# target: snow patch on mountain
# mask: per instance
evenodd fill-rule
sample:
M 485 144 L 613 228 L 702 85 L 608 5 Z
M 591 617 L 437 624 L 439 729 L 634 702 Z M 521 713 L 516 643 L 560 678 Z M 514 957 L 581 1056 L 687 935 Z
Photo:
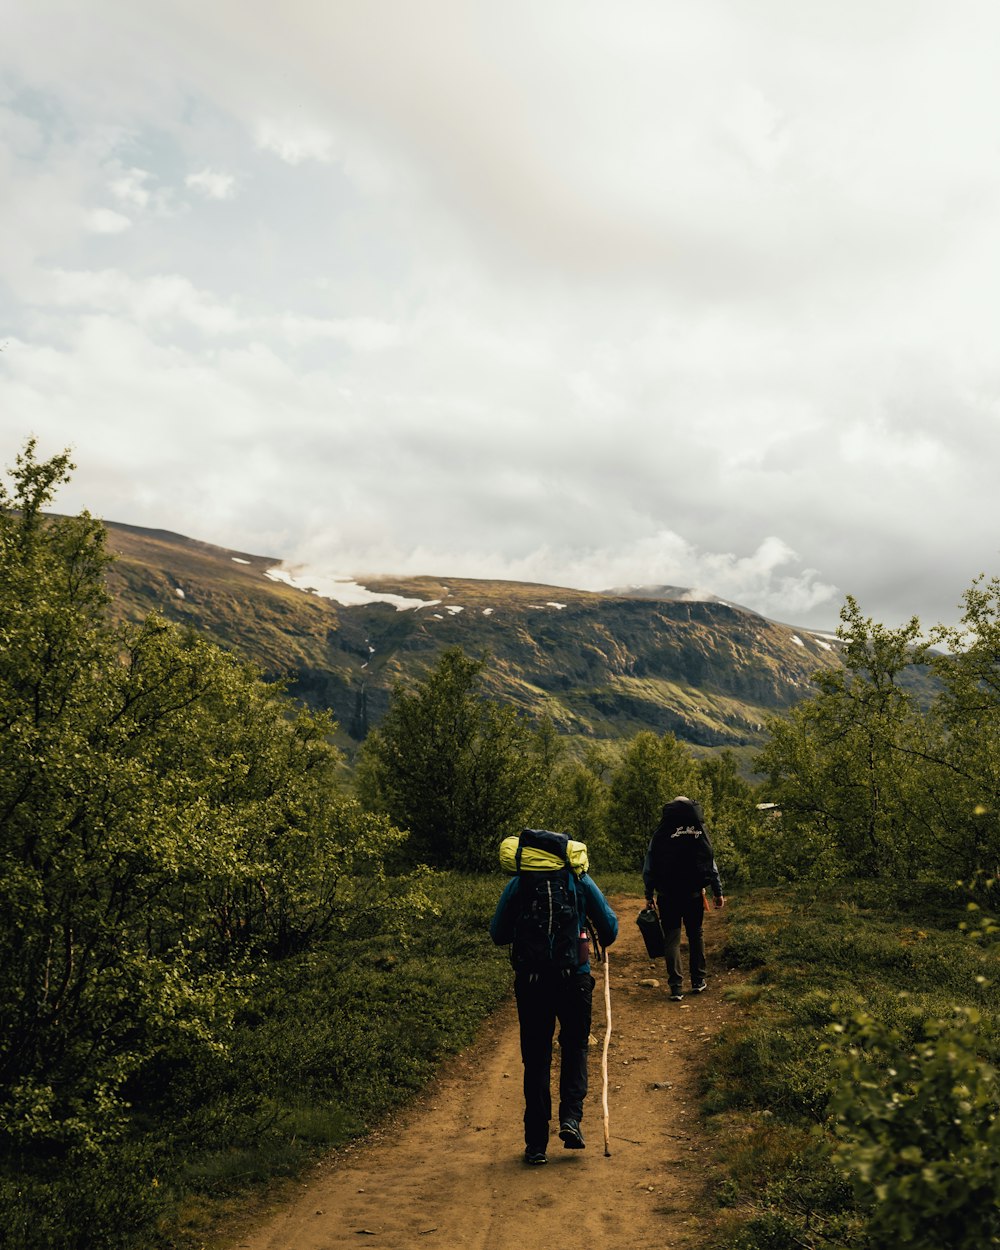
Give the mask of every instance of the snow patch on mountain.
M 269 579 L 332 601 L 344 606 L 358 606 L 383 602 L 394 606 L 397 611 L 406 611 L 440 604 L 440 599 L 424 600 L 370 590 L 351 578 L 316 571 L 301 565 L 290 566 L 278 565 L 267 569 L 264 575 Z

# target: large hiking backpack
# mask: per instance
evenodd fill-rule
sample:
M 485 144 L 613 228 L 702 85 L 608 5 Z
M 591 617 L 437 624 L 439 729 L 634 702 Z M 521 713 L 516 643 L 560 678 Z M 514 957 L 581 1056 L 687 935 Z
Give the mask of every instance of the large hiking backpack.
M 706 879 L 702 841 L 702 835 L 678 834 L 673 836 L 658 832 L 653 838 L 650 853 L 650 877 L 658 893 L 673 896 L 690 895 L 701 889 Z
M 710 879 L 713 866 L 713 854 L 708 836 L 705 830 L 700 808 L 690 800 L 679 798 L 664 806 L 661 822 L 653 834 L 649 850 L 649 868 L 650 878 L 658 893 L 674 897 L 687 897 L 698 893 Z
M 586 844 L 569 838 L 564 834 L 535 829 L 524 829 L 520 835 L 512 835 L 502 840 L 499 851 L 500 865 L 506 872 L 513 874 L 528 871 L 555 871 L 567 864 L 577 877 L 590 870 Z
M 564 835 L 542 830 L 523 830 L 513 862 L 518 876 L 517 907 L 510 961 L 516 970 L 530 973 L 569 972 L 580 966 L 579 939 L 585 920 L 568 853 L 569 839 Z M 528 867 L 535 862 L 543 863 L 547 870 Z M 562 866 L 552 870 L 551 866 L 561 861 Z M 544 852 L 541 858 L 531 852 Z

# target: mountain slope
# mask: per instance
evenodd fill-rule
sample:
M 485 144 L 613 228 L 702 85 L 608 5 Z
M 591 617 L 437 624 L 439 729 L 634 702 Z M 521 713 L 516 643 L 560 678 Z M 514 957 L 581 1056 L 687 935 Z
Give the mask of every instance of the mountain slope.
M 784 626 L 728 603 L 653 596 L 647 590 L 595 593 L 526 583 L 429 577 L 364 579 L 364 583 L 312 584 L 351 603 L 339 603 L 303 588 L 310 580 L 282 568 L 278 559 L 232 551 L 170 533 L 107 522 L 110 548 L 118 557 L 108 577 L 119 617 L 138 620 L 152 610 L 192 627 L 259 664 L 269 677 L 287 679 L 292 692 L 314 705 L 333 709 L 345 747 L 358 743 L 384 713 L 393 684 L 425 675 L 445 646 L 459 645 L 469 654 L 491 653 L 488 680 L 491 693 L 524 709 L 550 715 L 561 732 L 580 739 L 619 739 L 644 729 L 668 730 L 696 746 L 751 746 L 761 742 L 764 718 L 791 706 L 809 692 L 809 676 L 819 668 L 839 665 L 835 644 L 826 637 Z

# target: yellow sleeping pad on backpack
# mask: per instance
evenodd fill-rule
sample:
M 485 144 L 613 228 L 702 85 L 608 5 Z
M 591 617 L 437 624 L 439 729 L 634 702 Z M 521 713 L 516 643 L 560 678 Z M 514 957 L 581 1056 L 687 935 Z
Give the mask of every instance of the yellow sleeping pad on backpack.
M 530 871 L 535 872 L 553 872 L 568 865 L 574 875 L 579 876 L 588 871 L 589 862 L 586 844 L 549 831 L 525 829 L 520 836 L 509 836 L 501 841 L 499 855 L 501 867 L 509 873 Z

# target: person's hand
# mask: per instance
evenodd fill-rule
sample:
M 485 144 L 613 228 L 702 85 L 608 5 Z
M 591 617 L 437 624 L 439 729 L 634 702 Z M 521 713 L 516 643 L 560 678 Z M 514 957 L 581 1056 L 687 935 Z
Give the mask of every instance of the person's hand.
M 654 899 L 647 897 L 645 900 L 645 905 L 647 909 L 652 909 L 654 906 Z
M 725 904 L 725 898 L 723 895 L 715 896 L 714 905 L 716 909 L 721 909 Z

